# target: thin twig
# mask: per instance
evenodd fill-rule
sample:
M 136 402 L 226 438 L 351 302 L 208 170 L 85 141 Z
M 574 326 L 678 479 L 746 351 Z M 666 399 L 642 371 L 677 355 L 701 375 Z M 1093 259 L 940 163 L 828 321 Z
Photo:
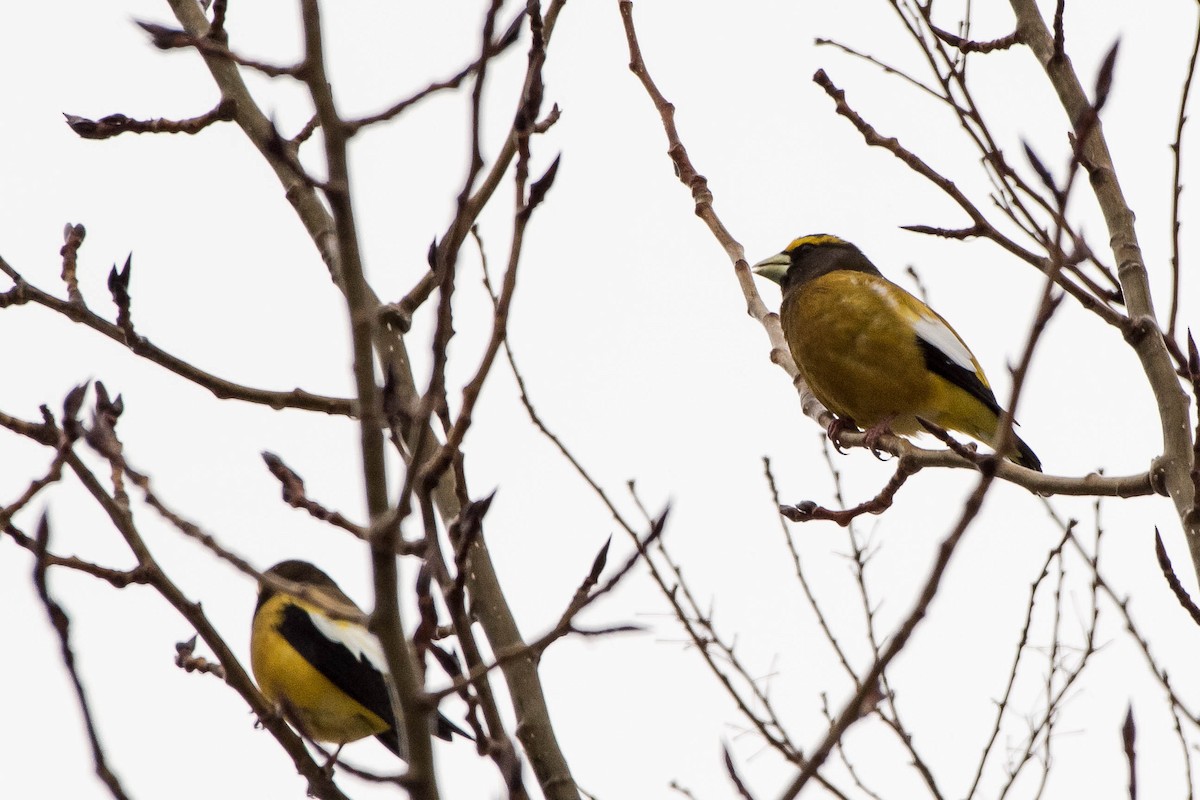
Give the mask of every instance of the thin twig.
M 109 767 L 86 693 L 76 667 L 75 658 L 70 641 L 70 620 L 63 608 L 51 597 L 47 585 L 46 578 L 48 563 L 46 556 L 48 549 L 50 530 L 48 518 L 43 514 L 36 535 L 36 560 L 33 575 L 33 580 L 39 598 L 59 639 L 61 657 L 70 677 L 83 718 L 91 747 L 96 774 L 105 785 L 111 795 L 118 800 L 127 800 L 128 796 L 116 774 Z
M 95 120 L 64 113 L 67 124 L 76 134 L 85 139 L 107 139 L 126 133 L 160 133 L 193 135 L 218 122 L 234 120 L 235 108 L 233 100 L 223 99 L 215 108 L 196 117 L 177 120 L 159 118 L 147 120 L 134 119 L 122 114 L 114 114 Z

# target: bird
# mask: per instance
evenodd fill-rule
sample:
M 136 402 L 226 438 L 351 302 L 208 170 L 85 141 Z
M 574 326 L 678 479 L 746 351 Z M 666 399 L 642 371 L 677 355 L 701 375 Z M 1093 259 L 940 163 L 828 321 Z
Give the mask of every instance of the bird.
M 791 355 L 810 390 L 837 417 L 828 432 L 836 444 L 840 431 L 865 426 L 868 447 L 875 451 L 879 437 L 888 431 L 907 437 L 924 431 L 919 419 L 994 444 L 1003 412 L 977 359 L 954 329 L 925 303 L 886 278 L 857 246 L 830 234 L 813 234 L 794 239 L 783 251 L 755 264 L 751 271 L 780 285 L 782 292 L 780 321 Z M 1003 456 L 1021 466 L 1041 472 L 1041 460 L 1023 440 L 1014 434 L 1012 446 Z
M 387 667 L 380 641 L 360 623 L 331 616 L 327 608 L 344 609 L 349 617 L 363 613 L 326 573 L 307 561 L 285 560 L 263 573 L 305 587 L 310 600 L 276 589 L 261 581 L 251 628 L 251 669 L 264 696 L 313 739 L 332 743 L 338 746 L 373 735 L 401 759 L 405 756 L 386 681 Z M 447 741 L 455 734 L 473 738 L 439 712 L 431 720 L 431 733 Z

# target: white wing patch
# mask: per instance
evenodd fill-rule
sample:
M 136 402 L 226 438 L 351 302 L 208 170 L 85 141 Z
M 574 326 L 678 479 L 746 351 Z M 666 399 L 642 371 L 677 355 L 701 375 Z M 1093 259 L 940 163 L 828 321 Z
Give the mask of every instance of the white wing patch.
M 914 317 L 912 310 L 897 302 L 888 290 L 887 286 L 872 282 L 871 287 L 903 316 L 909 319 L 917 335 L 946 355 L 952 362 L 970 372 L 978 375 L 979 371 L 973 356 L 967 347 L 952 329 L 934 313 L 919 313 Z M 915 305 L 923 308 L 919 301 Z
M 973 356 L 966 346 L 948 326 L 938 318 L 922 315 L 913 322 L 914 329 L 919 337 L 928 342 L 946 355 L 956 364 L 973 373 L 978 373 Z
M 333 642 L 343 645 L 358 658 L 367 662 L 382 674 L 387 674 L 386 661 L 379 640 L 364 627 L 345 621 L 333 620 L 311 610 L 306 609 L 315 626 L 320 633 Z

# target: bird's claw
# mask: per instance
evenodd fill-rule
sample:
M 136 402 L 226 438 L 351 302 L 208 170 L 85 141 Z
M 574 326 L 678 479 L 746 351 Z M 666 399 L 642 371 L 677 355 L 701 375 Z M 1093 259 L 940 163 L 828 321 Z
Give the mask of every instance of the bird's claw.
M 894 417 L 890 416 L 871 426 L 865 432 L 864 443 L 875 457 L 880 460 L 885 460 L 880 451 L 879 444 L 881 438 L 892 433 L 890 425 Z
M 846 454 L 847 450 L 843 448 L 840 438 L 842 433 L 849 430 L 857 430 L 858 427 L 854 421 L 848 417 L 835 417 L 827 426 L 827 434 L 835 450 L 840 454 Z

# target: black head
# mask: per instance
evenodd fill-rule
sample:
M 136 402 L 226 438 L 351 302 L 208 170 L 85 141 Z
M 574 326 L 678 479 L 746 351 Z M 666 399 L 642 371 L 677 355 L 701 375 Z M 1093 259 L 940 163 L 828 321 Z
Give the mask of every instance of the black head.
M 856 246 L 835 236 L 826 234 L 815 234 L 797 238 L 778 254 L 755 265 L 753 271 L 779 283 L 785 295 L 791 287 L 801 285 L 831 272 L 845 270 L 880 275 L 879 271 Z

